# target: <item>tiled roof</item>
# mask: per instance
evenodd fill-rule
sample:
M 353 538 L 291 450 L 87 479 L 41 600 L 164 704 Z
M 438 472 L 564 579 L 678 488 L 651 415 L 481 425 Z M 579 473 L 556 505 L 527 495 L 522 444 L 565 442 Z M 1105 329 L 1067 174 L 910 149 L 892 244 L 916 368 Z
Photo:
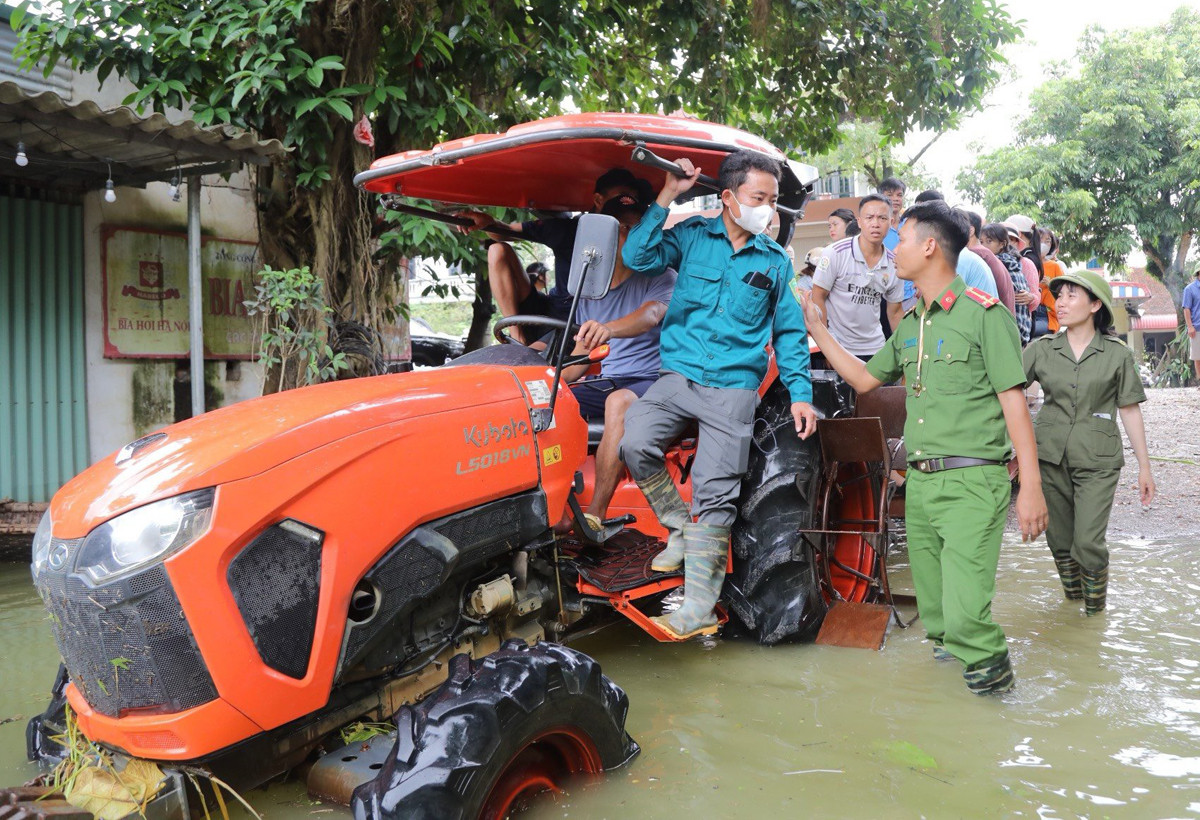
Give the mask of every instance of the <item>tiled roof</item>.
M 1148 289 L 1152 297 L 1140 306 L 1144 314 L 1177 314 L 1177 307 L 1173 299 L 1163 283 L 1140 267 L 1130 269 L 1126 278 Z

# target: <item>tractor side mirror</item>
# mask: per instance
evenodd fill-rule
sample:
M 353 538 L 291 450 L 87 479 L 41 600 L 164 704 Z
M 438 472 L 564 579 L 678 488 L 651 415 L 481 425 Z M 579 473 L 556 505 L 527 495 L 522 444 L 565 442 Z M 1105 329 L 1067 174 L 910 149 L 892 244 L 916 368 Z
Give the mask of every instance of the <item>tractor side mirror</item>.
M 583 214 L 579 219 L 571 265 L 568 286 L 571 295 L 586 299 L 600 299 L 608 293 L 616 263 L 619 223 L 614 217 L 601 214 Z

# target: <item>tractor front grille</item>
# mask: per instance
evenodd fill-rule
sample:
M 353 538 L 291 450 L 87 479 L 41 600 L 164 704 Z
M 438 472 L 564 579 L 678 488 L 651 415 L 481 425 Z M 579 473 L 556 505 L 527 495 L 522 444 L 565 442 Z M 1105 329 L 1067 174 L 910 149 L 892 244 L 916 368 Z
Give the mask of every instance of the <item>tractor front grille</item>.
M 49 612 L 57 645 L 72 681 L 95 711 L 113 718 L 133 709 L 167 713 L 189 709 L 217 698 L 217 693 L 165 569 L 157 564 L 138 573 L 100 586 L 91 586 L 76 574 L 44 568 L 37 580 L 37 588 Z M 64 566 L 74 564 L 74 548 Z

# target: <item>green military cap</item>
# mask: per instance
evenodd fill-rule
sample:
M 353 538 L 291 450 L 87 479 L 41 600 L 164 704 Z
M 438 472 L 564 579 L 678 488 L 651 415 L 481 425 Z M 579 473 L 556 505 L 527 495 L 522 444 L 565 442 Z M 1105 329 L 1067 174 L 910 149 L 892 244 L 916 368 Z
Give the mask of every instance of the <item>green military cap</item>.
M 1064 284 L 1071 283 L 1080 286 L 1101 302 L 1103 306 L 1108 312 L 1109 317 L 1113 317 L 1112 293 L 1111 286 L 1098 272 L 1088 269 L 1080 268 L 1051 279 L 1048 285 L 1054 297 L 1058 298 L 1059 292 Z

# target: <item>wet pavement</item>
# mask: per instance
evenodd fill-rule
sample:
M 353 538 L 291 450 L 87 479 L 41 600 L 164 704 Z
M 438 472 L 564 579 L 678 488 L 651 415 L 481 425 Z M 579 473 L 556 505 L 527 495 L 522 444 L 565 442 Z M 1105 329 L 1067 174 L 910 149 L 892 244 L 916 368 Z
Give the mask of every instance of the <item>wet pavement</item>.
M 528 818 L 747 817 L 760 813 L 846 817 L 1185 817 L 1200 813 L 1200 542 L 1189 540 L 1114 542 L 1108 615 L 1086 620 L 1080 604 L 1064 602 L 1045 543 L 1025 545 L 1009 539 L 1002 556 L 995 616 L 1007 631 L 1019 684 L 1000 698 L 980 698 L 967 693 L 956 663 L 935 663 L 918 624 L 906 631 L 891 629 L 883 652 L 802 645 L 767 648 L 734 640 L 660 646 L 630 626 L 616 625 L 575 645 L 594 656 L 631 697 L 628 729 L 642 747 L 642 755 L 623 771 L 521 815 Z M 24 758 L 24 722 L 43 707 L 57 661 L 48 626 L 24 565 L 3 564 L 0 575 L 0 785 L 19 783 L 37 772 Z M 267 818 L 348 817 L 348 812 L 309 802 L 299 784 L 282 784 L 248 795 Z M 894 583 L 907 589 L 902 566 Z

